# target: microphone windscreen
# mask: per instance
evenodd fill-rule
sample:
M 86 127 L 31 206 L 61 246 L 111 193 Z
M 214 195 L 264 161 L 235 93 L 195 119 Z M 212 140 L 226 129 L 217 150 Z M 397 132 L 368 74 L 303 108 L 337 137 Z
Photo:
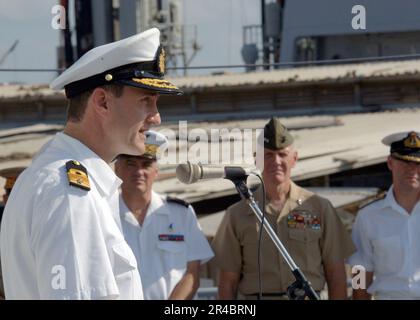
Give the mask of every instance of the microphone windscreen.
M 188 160 L 188 162 L 183 164 L 179 164 L 176 169 L 176 175 L 178 179 L 182 182 L 186 184 L 190 184 L 195 182 L 198 181 L 201 175 L 200 169 L 199 165 L 195 164 L 191 164 Z

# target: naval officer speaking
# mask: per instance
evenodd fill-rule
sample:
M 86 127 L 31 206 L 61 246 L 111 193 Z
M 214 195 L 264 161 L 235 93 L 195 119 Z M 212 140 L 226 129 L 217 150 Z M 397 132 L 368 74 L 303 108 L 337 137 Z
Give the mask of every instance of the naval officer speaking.
M 6 299 L 143 299 L 143 294 L 135 257 L 125 241 L 118 222 L 118 188 L 121 182 L 108 164 L 120 154 L 143 154 L 145 147 L 145 132 L 153 125 L 160 125 L 157 102 L 159 94 L 180 94 L 181 90 L 164 79 L 165 60 L 158 29 L 154 28 L 137 35 L 92 49 L 50 84 L 52 88 L 58 90 L 64 89 L 69 102 L 67 119 L 64 131 L 58 134 L 43 148 L 30 167 L 21 174 L 16 183 L 5 208 L 1 232 L 1 259 Z

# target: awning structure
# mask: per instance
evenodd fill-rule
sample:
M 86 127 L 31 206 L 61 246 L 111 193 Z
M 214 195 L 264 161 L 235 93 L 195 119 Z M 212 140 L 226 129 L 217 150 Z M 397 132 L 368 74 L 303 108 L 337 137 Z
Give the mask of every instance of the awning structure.
M 296 181 L 312 178 L 364 167 L 385 162 L 389 152 L 389 148 L 381 143 L 381 139 L 389 134 L 402 131 L 419 130 L 420 124 L 420 109 L 407 109 L 390 112 L 351 114 L 334 117 L 335 121 L 333 125 L 313 128 L 301 128 L 297 130 L 292 128 L 291 132 L 295 139 L 295 145 L 299 155 L 298 163 L 292 172 L 292 179 Z M 155 184 L 156 191 L 180 197 L 191 202 L 234 194 L 236 191 L 231 182 L 223 179 L 203 180 L 191 185 L 182 184 L 174 176 L 167 175 L 168 179 L 163 179 Z M 320 121 L 321 117 L 306 117 L 284 118 L 285 126 L 292 127 L 297 122 L 312 121 Z M 243 127 L 254 128 L 262 128 L 267 120 L 256 120 L 239 122 Z M 174 166 L 166 168 L 162 166 L 162 173 L 173 172 Z M 227 127 L 234 127 L 238 122 L 226 122 L 222 124 Z M 257 182 L 256 178 L 250 178 L 252 184 Z M 210 123 L 201 126 L 205 128 L 210 127 Z M 334 118 L 325 115 L 324 120 Z
M 371 81 L 385 79 L 420 79 L 420 59 L 410 59 L 408 60 L 398 60 L 342 64 L 293 67 L 283 68 L 267 71 L 260 71 L 244 73 L 226 73 L 218 75 L 201 75 L 182 77 L 169 77 L 168 79 L 186 92 L 209 90 L 216 91 L 222 89 L 232 89 L 236 87 L 247 87 L 260 86 L 309 84 L 313 83 L 317 84 L 328 83 L 344 83 L 364 81 Z M 27 99 L 64 99 L 64 91 L 54 91 L 46 84 L 39 85 L 8 85 L 0 86 L 0 98 L 9 100 L 17 101 Z
M 381 139 L 388 134 L 402 131 L 419 130 L 420 124 L 420 108 L 414 109 L 402 109 L 383 112 L 352 114 L 336 116 L 311 116 L 284 118 L 283 122 L 290 130 L 295 139 L 295 145 L 299 154 L 299 160 L 292 173 L 292 178 L 297 181 L 363 167 L 384 162 L 389 152 L 388 148 L 381 144 Z M 52 138 L 56 132 L 61 130 L 63 126 L 57 125 L 38 124 L 33 126 L 4 130 L 0 130 L 0 168 L 17 165 L 21 162 L 29 163 L 32 157 L 40 150 L 41 146 Z M 232 183 L 224 179 L 205 180 L 189 185 L 183 184 L 176 179 L 175 174 L 176 163 L 160 165 L 160 178 L 154 185 L 155 191 L 179 197 L 191 202 L 212 199 L 236 193 Z M 209 122 L 200 122 L 188 123 L 188 133 L 193 129 L 200 129 L 205 132 L 211 132 L 211 130 L 225 128 L 231 132 L 233 128 L 239 130 L 238 138 L 243 139 L 241 133 L 245 129 L 262 129 L 267 119 L 262 120 L 230 121 L 213 123 Z M 165 124 L 155 130 L 173 129 L 177 138 L 170 143 L 179 144 L 179 126 L 172 124 Z M 189 147 L 193 144 L 205 143 L 204 141 L 198 142 L 194 141 L 187 142 Z M 233 153 L 243 153 L 243 149 L 229 151 Z M 251 179 L 251 183 L 258 181 Z

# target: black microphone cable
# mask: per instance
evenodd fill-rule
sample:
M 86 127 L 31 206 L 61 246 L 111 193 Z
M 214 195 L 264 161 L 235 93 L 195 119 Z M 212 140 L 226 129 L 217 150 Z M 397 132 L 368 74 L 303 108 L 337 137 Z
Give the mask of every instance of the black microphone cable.
M 262 290 L 261 269 L 261 245 L 263 230 L 263 226 L 266 214 L 265 209 L 266 195 L 264 182 L 262 178 L 259 174 L 255 173 L 250 173 L 256 176 L 260 180 L 263 194 L 263 201 L 261 210 L 262 212 L 262 217 L 260 225 L 259 236 L 257 250 L 257 254 L 258 276 L 258 295 L 257 299 L 260 300 L 262 299 Z

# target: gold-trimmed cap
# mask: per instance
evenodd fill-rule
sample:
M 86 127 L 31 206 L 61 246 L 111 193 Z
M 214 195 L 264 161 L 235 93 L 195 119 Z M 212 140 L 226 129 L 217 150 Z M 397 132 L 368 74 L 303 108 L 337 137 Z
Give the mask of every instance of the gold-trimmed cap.
M 50 84 L 50 87 L 55 90 L 65 89 L 66 96 L 70 98 L 74 97 L 84 92 L 103 85 L 112 84 L 118 84 L 137 87 L 158 92 L 162 94 L 182 94 L 182 91 L 175 85 L 164 79 L 165 73 L 165 52 L 160 43 L 160 31 L 156 28 L 152 28 L 139 34 L 114 42 L 93 48 L 85 54 Z
M 141 156 L 123 154 L 119 156 L 126 157 L 138 157 L 153 160 L 157 160 L 161 154 L 163 150 L 167 148 L 168 142 L 166 136 L 160 133 L 155 131 L 150 130 L 145 132 L 146 137 L 145 146 L 145 151 Z
M 167 137 L 162 134 L 158 132 L 150 130 L 145 133 L 146 137 L 145 146 L 145 151 L 143 155 L 140 157 L 148 158 L 153 160 L 157 160 L 157 159 L 160 155 L 163 149 L 167 146 L 168 142 Z
M 126 67 L 122 72 L 125 78 L 120 78 L 121 71 L 118 71 L 114 77 L 115 82 L 125 85 L 137 87 L 158 92 L 161 94 L 175 94 L 180 95 L 184 93 L 175 85 L 164 78 L 165 68 L 165 52 L 162 46 L 159 46 L 154 60 L 150 62 L 131 65 Z
M 415 131 L 411 131 L 407 132 L 402 132 L 389 135 L 383 138 L 382 142 L 386 145 L 390 146 L 390 152 L 392 156 L 403 161 L 416 162 L 420 163 L 420 133 Z

